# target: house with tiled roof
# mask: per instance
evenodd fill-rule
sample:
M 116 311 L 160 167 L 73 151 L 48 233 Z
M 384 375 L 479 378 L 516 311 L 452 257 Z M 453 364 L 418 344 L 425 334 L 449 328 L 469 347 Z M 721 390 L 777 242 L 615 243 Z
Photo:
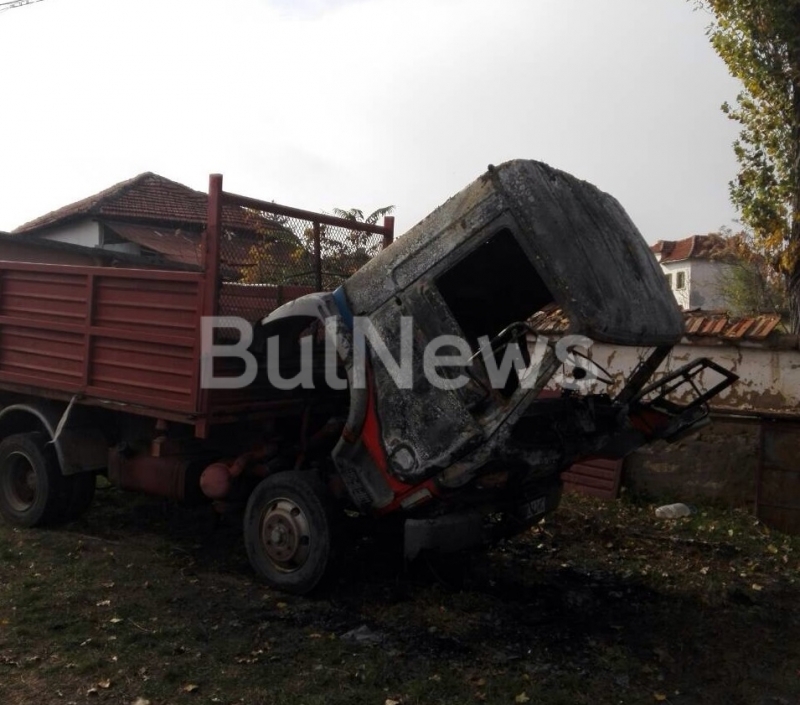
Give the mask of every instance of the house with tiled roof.
M 669 285 L 681 309 L 725 310 L 729 307 L 719 285 L 735 258 L 726 238 L 719 234 L 713 233 L 705 235 L 696 235 L 677 241 L 660 240 L 650 248 L 663 270 Z
M 12 232 L 13 236 L 33 240 L 45 240 L 133 256 L 157 265 L 178 265 L 184 268 L 200 268 L 202 264 L 202 233 L 206 226 L 207 214 L 207 195 L 152 172 L 146 172 L 86 198 L 48 213 L 18 227 Z M 253 253 L 258 247 L 259 257 L 283 261 L 293 256 L 300 249 L 296 236 L 277 221 L 246 209 L 233 206 L 223 208 L 223 236 L 225 241 L 221 272 L 230 279 L 236 279 L 252 265 Z

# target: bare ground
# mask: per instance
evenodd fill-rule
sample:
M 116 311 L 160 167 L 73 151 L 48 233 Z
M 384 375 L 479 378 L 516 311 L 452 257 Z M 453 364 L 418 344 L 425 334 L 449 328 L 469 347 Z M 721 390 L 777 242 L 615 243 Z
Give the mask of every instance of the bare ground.
M 314 598 L 286 597 L 259 584 L 249 569 L 236 522 L 218 522 L 207 508 L 189 508 L 105 489 L 86 518 L 57 530 L 18 530 L 0 525 L 0 704 L 33 703 L 283 703 L 526 703 L 742 703 L 786 705 L 800 703 L 800 541 L 773 533 L 744 512 L 704 508 L 693 518 L 666 522 L 655 518 L 652 506 L 624 499 L 610 504 L 569 496 L 553 519 L 489 552 L 403 566 L 395 542 L 354 541 L 326 592 Z

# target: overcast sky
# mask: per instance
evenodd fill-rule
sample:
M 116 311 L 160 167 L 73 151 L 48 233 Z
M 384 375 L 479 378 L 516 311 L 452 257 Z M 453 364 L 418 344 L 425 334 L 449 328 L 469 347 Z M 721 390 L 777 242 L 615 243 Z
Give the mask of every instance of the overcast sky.
M 704 31 L 709 19 L 683 0 L 149 0 L 48 0 L 0 14 L 0 230 L 9 230 L 30 219 L 147 170 L 205 191 L 209 172 L 223 172 L 226 190 L 310 209 L 397 207 L 397 233 L 401 233 L 493 164 L 513 158 L 537 158 L 594 183 L 618 198 L 650 242 L 714 230 L 736 218 L 728 200 L 727 183 L 737 172 L 731 146 L 738 130 L 718 109 L 723 100 L 734 100 L 738 87 L 708 44 Z

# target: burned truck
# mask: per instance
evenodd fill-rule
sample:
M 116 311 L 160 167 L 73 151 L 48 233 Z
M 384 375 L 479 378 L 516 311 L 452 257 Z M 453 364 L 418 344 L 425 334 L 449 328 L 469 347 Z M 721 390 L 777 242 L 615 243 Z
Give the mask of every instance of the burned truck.
M 182 340 L 140 341 L 129 324 L 122 333 L 107 317 L 75 332 L 75 344 L 90 352 L 98 340 L 104 353 L 83 359 L 83 380 L 25 386 L 2 350 L 25 325 L 0 308 L 0 436 L 0 512 L 12 522 L 28 526 L 76 516 L 71 507 L 88 505 L 88 478 L 101 471 L 120 486 L 178 498 L 203 494 L 221 511 L 244 509 L 243 538 L 254 570 L 273 587 L 296 593 L 310 592 L 330 570 L 335 552 L 348 549 L 340 529 L 348 514 L 402 520 L 406 556 L 425 550 L 461 550 L 519 533 L 558 507 L 561 491 L 560 473 L 579 459 L 620 458 L 654 439 L 674 439 L 708 419 L 708 401 L 737 378 L 705 358 L 663 376 L 656 372 L 682 334 L 683 318 L 645 241 L 617 201 L 589 184 L 539 162 L 516 160 L 490 169 L 331 290 L 301 294 L 252 323 L 220 306 L 228 283 L 218 256 L 222 205 L 281 213 L 282 207 L 228 194 L 212 178 L 203 272 L 150 272 L 0 263 L 0 275 L 12 280 L 19 267 L 48 282 L 50 296 L 67 274 L 94 279 L 94 287 L 139 291 L 151 279 L 161 287 L 160 306 L 181 287 L 182 302 L 194 301 L 196 328 Z M 600 373 L 586 390 L 544 391 L 568 359 L 575 379 L 592 375 L 591 340 L 649 349 L 620 391 L 610 394 Z M 191 366 L 184 397 L 169 396 L 148 377 L 132 390 L 102 384 L 115 360 L 143 367 L 176 358 Z M 536 312 L 557 303 L 570 318 L 571 334 L 561 341 L 538 339 L 529 321 Z M 317 262 L 325 216 L 315 216 Z M 259 289 L 247 292 L 250 313 L 259 310 Z M 96 294 L 86 313 L 90 323 L 102 298 Z

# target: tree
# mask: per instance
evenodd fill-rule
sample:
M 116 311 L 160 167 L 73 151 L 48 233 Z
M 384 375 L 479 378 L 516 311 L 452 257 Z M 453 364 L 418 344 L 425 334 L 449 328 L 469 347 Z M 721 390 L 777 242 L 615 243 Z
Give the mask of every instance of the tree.
M 251 223 L 250 228 L 264 239 L 251 247 L 239 268 L 239 282 L 250 284 L 292 284 L 312 286 L 316 283 L 314 232 L 313 224 L 306 220 L 291 219 L 266 213 L 253 211 L 248 213 Z M 354 223 L 353 229 L 323 224 L 319 225 L 322 289 L 334 289 L 379 252 L 383 242 L 382 236 L 360 230 L 355 224 L 374 224 L 394 210 L 394 206 L 387 206 L 376 210 L 365 218 L 360 209 L 334 209 L 335 216 Z
M 353 208 L 346 210 L 338 208 L 334 208 L 334 213 L 337 217 L 355 222 L 373 225 L 386 216 L 391 215 L 394 211 L 395 205 L 389 205 L 375 210 L 370 215 L 365 218 L 363 212 L 359 209 Z
M 324 273 L 340 280 L 348 277 L 365 264 L 381 250 L 383 242 L 382 237 L 356 228 L 343 233 L 340 227 L 325 226 L 322 231 L 321 244 Z M 333 214 L 338 217 L 355 223 L 373 225 L 394 211 L 394 205 L 389 205 L 375 210 L 366 217 L 360 209 L 352 208 L 348 210 L 333 208 Z
M 729 312 L 736 316 L 752 316 L 767 312 L 775 313 L 783 317 L 788 309 L 787 293 L 784 280 L 754 246 L 753 237 L 744 232 L 734 234 L 728 231 L 724 233 L 726 237 L 724 250 L 717 254 L 717 259 L 723 260 L 727 265 L 721 269 L 716 282 L 718 293 L 725 299 Z
M 800 332 L 800 0 L 694 0 L 696 5 L 711 12 L 713 19 L 708 31 L 711 43 L 730 71 L 744 86 L 734 106 L 723 104 L 722 110 L 741 126 L 740 136 L 733 145 L 740 166 L 737 178 L 730 183 L 731 200 L 740 212 L 742 223 L 751 230 L 757 250 L 786 281 L 789 297 L 792 331 Z

